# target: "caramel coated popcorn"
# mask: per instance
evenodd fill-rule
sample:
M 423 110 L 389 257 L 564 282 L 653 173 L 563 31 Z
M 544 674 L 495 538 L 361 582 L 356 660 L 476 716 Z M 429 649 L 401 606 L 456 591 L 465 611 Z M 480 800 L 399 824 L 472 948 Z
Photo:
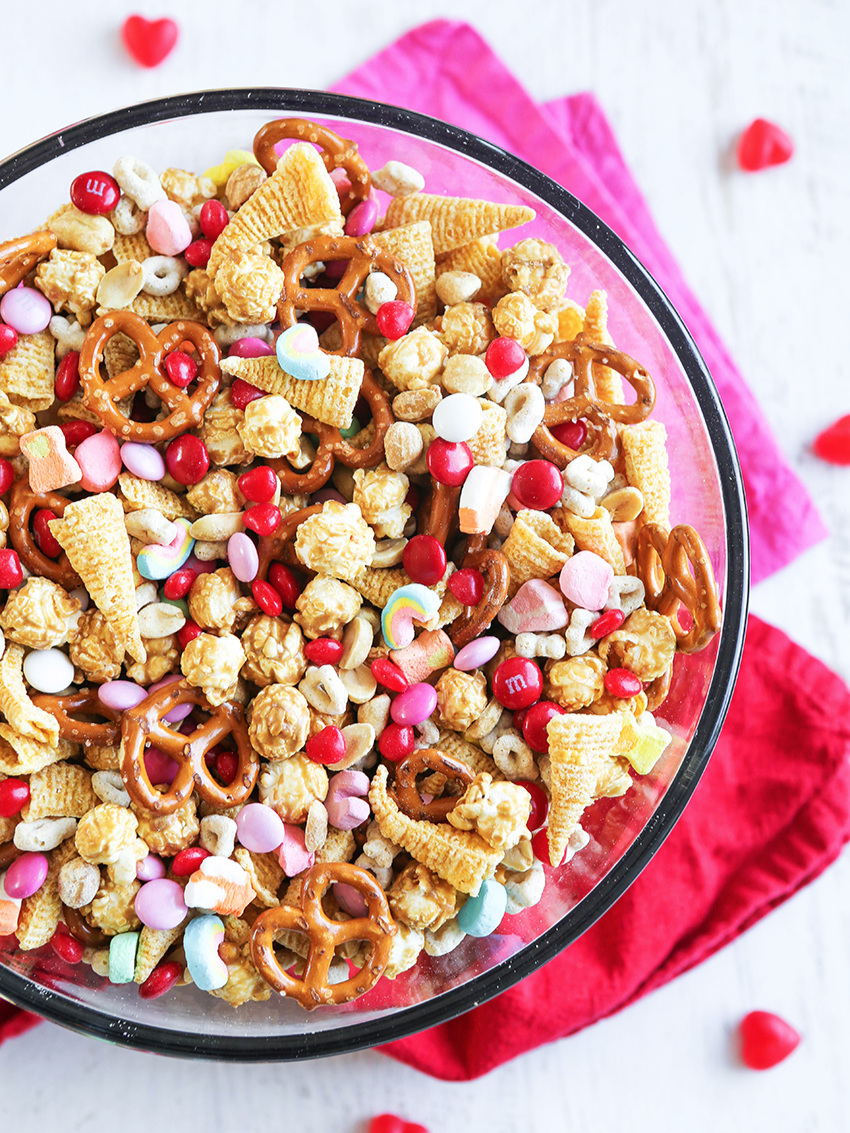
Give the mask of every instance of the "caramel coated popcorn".
M 465 732 L 481 715 L 487 705 L 486 678 L 482 672 L 462 672 L 450 667 L 442 675 L 436 685 L 438 722 L 458 732 Z
M 245 653 L 239 639 L 231 634 L 215 637 L 207 633 L 202 633 L 188 644 L 182 655 L 181 670 L 189 683 L 201 688 L 211 705 L 221 704 L 234 696 L 240 670 L 245 658 Z
M 296 688 L 285 685 L 271 684 L 262 689 L 251 704 L 250 737 L 255 749 L 265 758 L 271 760 L 280 760 L 288 758 L 302 749 L 307 738 L 310 722 L 309 706 L 303 694 Z
M 65 644 L 73 632 L 80 609 L 79 599 L 70 597 L 62 587 L 45 578 L 35 577 L 27 580 L 21 588 L 11 592 L 0 616 L 0 626 L 8 639 L 33 649 L 47 649 Z
M 301 563 L 316 573 L 350 582 L 356 579 L 371 561 L 375 551 L 375 536 L 356 504 L 340 504 L 334 500 L 323 504 L 322 512 L 307 519 L 300 525 L 295 540 L 295 551 Z
M 270 684 L 295 685 L 301 680 L 308 664 L 303 649 L 303 633 L 297 624 L 284 622 L 278 618 L 265 615 L 256 615 L 248 624 L 242 634 L 241 641 L 246 654 L 246 659 L 241 671 L 243 677 L 262 688 Z

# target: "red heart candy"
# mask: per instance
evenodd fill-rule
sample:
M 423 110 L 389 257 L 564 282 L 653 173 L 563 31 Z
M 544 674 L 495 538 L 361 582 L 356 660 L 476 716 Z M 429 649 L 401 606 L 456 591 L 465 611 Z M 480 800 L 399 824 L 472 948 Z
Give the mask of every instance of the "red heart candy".
M 121 31 L 122 39 L 129 54 L 141 65 L 149 68 L 156 67 L 167 57 L 176 45 L 179 34 L 179 28 L 175 21 L 169 18 L 150 21 L 140 15 L 131 15 L 124 21 Z
M 789 1023 L 773 1013 L 762 1011 L 755 1011 L 746 1015 L 740 1023 L 741 1049 L 742 1060 L 747 1067 L 757 1070 L 769 1069 L 784 1060 L 794 1051 L 801 1041 L 801 1036 Z
M 792 157 L 794 150 L 793 140 L 780 126 L 758 117 L 745 129 L 738 140 L 737 151 L 739 165 L 743 170 L 751 172 L 786 163 Z
M 850 465 L 850 415 L 842 417 L 818 435 L 813 444 L 814 452 L 823 460 L 830 463 L 840 465 Z

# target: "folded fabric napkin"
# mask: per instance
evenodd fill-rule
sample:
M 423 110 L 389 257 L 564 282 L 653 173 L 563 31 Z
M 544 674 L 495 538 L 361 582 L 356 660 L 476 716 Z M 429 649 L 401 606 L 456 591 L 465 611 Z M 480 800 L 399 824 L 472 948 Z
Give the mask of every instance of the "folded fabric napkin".
M 573 946 L 521 984 L 457 1020 L 383 1048 L 389 1054 L 438 1077 L 457 1080 L 474 1077 L 535 1046 L 569 1034 L 621 1008 L 707 957 L 819 874 L 835 858 L 850 835 L 850 694 L 840 679 L 773 628 L 752 617 L 740 675 L 726 726 L 699 789 L 667 842 L 623 898 Z M 623 238 L 660 283 L 695 337 L 722 396 L 741 459 L 750 515 L 754 580 L 768 576 L 825 535 L 825 529 L 802 485 L 788 466 L 754 400 L 659 235 L 594 96 L 585 93 L 538 107 L 469 25 L 442 20 L 415 29 L 337 85 L 339 91 L 416 110 L 467 128 L 529 161 L 573 192 Z M 38 1018 L 0 1003 L 0 1042 L 29 1028 Z

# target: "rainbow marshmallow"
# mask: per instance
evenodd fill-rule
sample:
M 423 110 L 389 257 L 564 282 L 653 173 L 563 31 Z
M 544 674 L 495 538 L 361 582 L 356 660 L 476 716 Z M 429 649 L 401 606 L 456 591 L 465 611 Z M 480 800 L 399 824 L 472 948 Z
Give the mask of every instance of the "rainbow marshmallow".
M 413 622 L 427 622 L 438 612 L 441 602 L 440 596 L 423 584 L 411 583 L 396 589 L 382 612 L 381 621 L 382 631 L 386 644 L 392 649 L 402 649 L 411 643 L 414 638 Z
M 173 521 L 180 530 L 169 545 L 152 544 L 143 548 L 137 556 L 136 564 L 139 574 L 144 578 L 150 580 L 165 579 L 184 564 L 192 552 L 195 542 L 188 532 L 192 522 L 183 516 Z
M 278 337 L 276 343 L 276 355 L 279 367 L 295 379 L 314 381 L 327 378 L 330 372 L 331 364 L 329 356 L 320 349 L 317 332 L 313 326 L 308 323 L 298 323 L 283 331 Z
M 217 990 L 225 985 L 228 979 L 228 971 L 226 963 L 220 958 L 218 949 L 224 940 L 224 924 L 217 915 L 208 914 L 194 918 L 186 927 L 183 938 L 183 947 L 189 972 L 196 986 L 205 991 Z

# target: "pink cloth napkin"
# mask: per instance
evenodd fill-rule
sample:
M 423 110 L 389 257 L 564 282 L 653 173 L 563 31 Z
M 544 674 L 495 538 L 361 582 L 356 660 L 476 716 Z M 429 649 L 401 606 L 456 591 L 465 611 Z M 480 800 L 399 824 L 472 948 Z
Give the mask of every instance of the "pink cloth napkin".
M 619 235 L 655 277 L 690 330 L 718 387 L 733 432 L 742 467 L 751 529 L 753 582 L 769 576 L 826 535 L 826 530 L 806 490 L 790 468 L 754 398 L 656 228 L 644 200 L 623 159 L 610 126 L 593 94 L 583 93 L 538 106 L 472 27 L 459 21 L 437 20 L 414 29 L 337 84 L 333 90 L 371 100 L 390 103 L 438 118 L 471 131 L 528 161 L 572 192 Z

